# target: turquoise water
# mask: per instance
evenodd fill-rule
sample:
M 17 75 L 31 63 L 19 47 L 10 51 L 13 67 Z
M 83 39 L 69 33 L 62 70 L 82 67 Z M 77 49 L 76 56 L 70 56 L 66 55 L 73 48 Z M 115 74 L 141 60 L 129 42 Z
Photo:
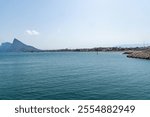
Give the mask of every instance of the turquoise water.
M 50 99 L 96 99 L 113 99 L 117 100 L 128 99 L 150 99 L 150 60 L 132 59 L 127 57 L 121 53 L 117 52 L 100 52 L 98 55 L 94 52 L 51 52 L 49 53 L 0 53 L 0 99 L 41 99 L 45 100 Z

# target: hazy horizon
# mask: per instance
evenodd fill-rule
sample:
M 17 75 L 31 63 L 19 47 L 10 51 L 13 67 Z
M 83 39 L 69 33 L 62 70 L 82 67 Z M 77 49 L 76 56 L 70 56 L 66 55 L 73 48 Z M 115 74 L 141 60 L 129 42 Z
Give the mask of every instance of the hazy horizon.
M 50 48 L 50 49 L 45 49 L 45 50 L 53 50 L 53 49 L 56 49 L 57 50 L 57 49 L 83 49 L 83 48 L 96 48 L 96 47 L 122 47 L 122 48 L 126 48 L 127 47 L 128 48 L 128 47 L 147 47 L 150 46 L 150 43 L 143 43 L 143 44 L 140 44 L 140 43 L 135 43 L 135 44 L 120 44 L 120 45 L 115 45 L 115 46 L 92 46 L 92 47 L 78 47 L 78 48 L 74 47 L 74 48 Z M 11 43 L 12 45 L 14 39 L 16 39 L 20 41 L 19 39 L 15 38 L 10 42 L 7 41 L 7 42 L 2 42 L 2 43 L 0 43 L 0 46 L 5 43 Z M 28 44 L 25 43 L 21 41 L 22 43 L 26 44 L 26 45 L 33 46 L 32 45 L 28 43 Z M 41 48 L 37 48 L 36 46 L 33 47 L 37 48 L 37 49 L 41 49 Z M 44 49 L 43 50 L 44 50 Z
M 150 1 L 146 0 L 84 0 L 73 0 L 75 1 L 67 0 L 31 0 L 22 0 L 24 1 L 16 0 L 0 0 L 0 14 L 1 18 L 0 25 L 1 25 L 0 32 L 0 44 L 4 42 L 12 42 L 14 37 L 26 44 L 34 46 L 41 49 L 49 49 L 72 48 L 79 48 L 102 47 L 109 47 L 130 44 L 150 44 L 150 15 L 149 17 L 150 6 L 149 8 Z

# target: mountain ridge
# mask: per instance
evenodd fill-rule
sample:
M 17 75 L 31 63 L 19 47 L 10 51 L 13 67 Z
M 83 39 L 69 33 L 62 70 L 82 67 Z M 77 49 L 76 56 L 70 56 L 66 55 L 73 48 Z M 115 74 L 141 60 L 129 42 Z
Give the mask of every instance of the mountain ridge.
M 1 44 L 0 48 L 0 52 L 37 52 L 41 50 L 39 49 L 38 49 L 32 46 L 24 44 L 24 43 L 19 40 L 15 38 L 14 39 L 12 43 L 6 42 Z

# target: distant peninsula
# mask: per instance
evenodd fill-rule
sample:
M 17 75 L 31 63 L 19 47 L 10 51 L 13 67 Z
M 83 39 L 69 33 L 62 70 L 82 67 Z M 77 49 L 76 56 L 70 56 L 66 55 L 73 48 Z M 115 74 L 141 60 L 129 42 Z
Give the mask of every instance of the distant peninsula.
M 36 52 L 41 51 L 41 50 L 29 45 L 27 45 L 18 40 L 19 39 L 14 38 L 13 43 L 6 42 L 1 44 L 0 48 L 0 52 Z
M 87 48 L 71 49 L 64 49 L 48 50 L 44 50 L 38 49 L 32 46 L 24 44 L 24 43 L 15 38 L 14 39 L 12 43 L 8 42 L 2 43 L 0 47 L 0 52 L 107 52 L 111 51 L 118 52 L 120 51 L 125 53 L 123 54 L 127 54 L 127 57 L 132 58 L 133 58 L 150 59 L 150 47 L 103 47 Z

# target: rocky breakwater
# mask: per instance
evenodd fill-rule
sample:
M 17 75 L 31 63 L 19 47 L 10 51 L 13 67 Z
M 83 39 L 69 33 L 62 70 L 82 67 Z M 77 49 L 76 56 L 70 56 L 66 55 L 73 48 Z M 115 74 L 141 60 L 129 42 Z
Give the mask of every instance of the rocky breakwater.
M 128 51 L 123 53 L 128 55 L 127 56 L 127 57 L 132 58 L 146 59 L 149 59 L 150 61 L 150 49 L 146 49 L 148 50 L 135 51 Z

